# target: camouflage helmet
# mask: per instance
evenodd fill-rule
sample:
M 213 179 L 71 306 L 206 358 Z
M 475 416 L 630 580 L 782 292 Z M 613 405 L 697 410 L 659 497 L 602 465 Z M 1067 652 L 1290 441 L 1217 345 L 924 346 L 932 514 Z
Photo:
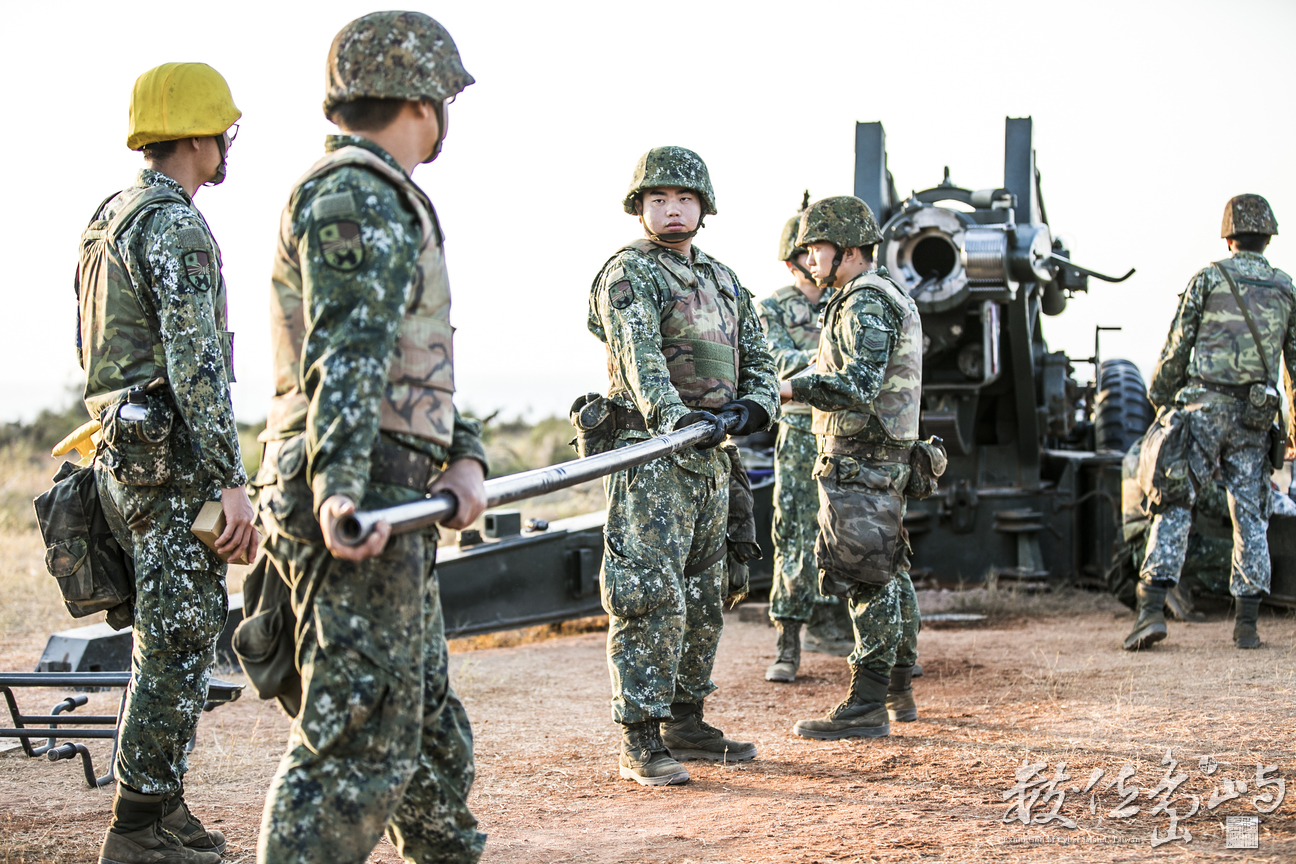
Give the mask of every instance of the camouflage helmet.
M 796 240 L 799 228 L 801 214 L 806 210 L 809 204 L 809 195 L 807 189 L 804 194 L 802 203 L 795 216 L 791 217 L 785 224 L 780 236 L 778 255 L 778 260 L 786 262 L 791 261 L 807 251 L 805 247 L 797 245 Z
M 643 190 L 656 187 L 680 187 L 694 190 L 701 196 L 703 215 L 716 215 L 715 197 L 706 165 L 699 155 L 686 148 L 674 146 L 664 146 L 651 149 L 641 156 L 636 165 L 630 187 L 623 200 L 623 208 L 629 215 L 638 215 L 635 206 L 636 199 Z
M 833 196 L 815 202 L 801 214 L 796 244 L 805 248 L 816 242 L 828 242 L 841 249 L 872 246 L 882 239 L 875 217 L 866 202 L 854 196 Z
M 1227 203 L 1222 222 L 1221 237 L 1226 239 L 1238 234 L 1253 234 L 1275 235 L 1279 232 L 1274 214 L 1266 199 L 1257 194 L 1242 194 L 1234 197 Z
M 431 17 L 419 12 L 386 11 L 368 14 L 349 23 L 335 37 L 329 52 L 326 71 L 326 94 L 324 109 L 326 116 L 340 104 L 364 98 L 412 100 L 428 99 L 439 102 L 452 98 L 475 81 L 464 68 L 454 41 L 446 29 Z

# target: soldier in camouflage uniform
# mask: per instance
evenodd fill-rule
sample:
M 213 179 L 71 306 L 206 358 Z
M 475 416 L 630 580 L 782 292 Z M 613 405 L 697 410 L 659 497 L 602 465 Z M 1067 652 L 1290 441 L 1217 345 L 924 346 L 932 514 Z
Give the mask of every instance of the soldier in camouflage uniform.
M 812 428 L 820 443 L 814 473 L 819 485 L 819 531 L 815 551 L 822 593 L 848 598 L 857 643 L 850 657 L 852 680 L 848 697 L 825 718 L 798 721 L 793 733 L 809 738 L 880 737 L 890 733 L 890 720 L 911 721 L 917 718 L 910 679 L 916 654 L 916 602 L 908 574 L 909 548 L 903 525 L 906 489 L 910 484 L 910 454 L 918 438 L 922 366 L 922 326 L 914 301 L 888 277 L 885 268 L 873 268 L 872 251 L 881 236 L 869 205 L 851 195 L 819 200 L 803 213 L 796 243 L 810 250 L 810 269 L 818 282 L 835 290 L 826 310 L 815 371 L 782 382 L 781 396 L 812 406 Z
M 766 669 L 765 680 L 789 683 L 794 681 L 800 663 L 801 629 L 821 607 L 841 604 L 838 598 L 820 595 L 813 549 L 817 533 L 818 492 L 812 472 L 818 449 L 811 427 L 810 406 L 790 401 L 782 406 L 775 446 L 775 473 L 773 529 L 775 550 L 769 615 L 778 632 L 775 662 Z M 800 212 L 786 222 L 779 240 L 779 260 L 785 263 L 794 282 L 761 301 L 757 311 L 781 380 L 789 378 L 814 362 L 819 340 L 822 314 L 832 292 L 817 285 L 807 271 L 808 251 L 796 245 Z M 807 634 L 807 647 L 827 647 L 834 654 L 840 635 L 832 627 L 829 633 Z M 824 630 L 834 624 L 831 611 L 816 621 Z
M 706 165 L 692 150 L 659 146 L 641 156 L 622 207 L 640 218 L 646 236 L 619 249 L 600 271 L 591 288 L 588 327 L 606 345 L 617 447 L 702 421 L 715 424 L 716 433 L 703 445 L 612 475 L 604 481 L 609 504 L 601 585 L 603 606 L 611 618 L 608 645 L 613 720 L 623 726 L 620 776 L 649 786 L 683 782 L 689 775 L 677 760 L 698 759 L 740 761 L 755 757 L 755 745 L 731 740 L 702 720 L 704 698 L 716 689 L 710 678 L 722 626 L 730 462 L 719 446 L 726 435 L 714 413 L 731 410 L 741 416 L 735 435 L 766 429 L 777 410 L 775 366 L 764 343 L 751 297 L 732 271 L 691 243 L 705 216 L 717 213 Z
M 1279 412 L 1280 361 L 1286 364 L 1288 405 L 1293 404 L 1291 382 L 1296 376 L 1296 297 L 1290 276 L 1270 266 L 1262 254 L 1278 227 L 1268 202 L 1259 195 L 1239 195 L 1227 203 L 1221 230 L 1232 256 L 1199 270 L 1181 296 L 1179 307 L 1149 389 L 1149 400 L 1160 409 L 1175 407 L 1184 412 L 1186 459 L 1191 482 L 1186 500 L 1164 501 L 1154 516 L 1137 590 L 1139 613 L 1133 629 L 1122 645 L 1127 650 L 1140 650 L 1167 636 L 1163 607 L 1168 589 L 1178 581 L 1186 552 L 1194 494 L 1219 470 L 1226 490 L 1233 519 L 1233 558 L 1230 586 L 1236 609 L 1234 641 L 1237 648 L 1257 648 L 1261 644 L 1257 629 L 1258 609 L 1271 584 L 1267 538 L 1270 498 L 1269 432 Z
M 256 555 L 257 540 L 230 398 L 232 335 L 226 331 L 226 287 L 220 272 L 220 251 L 193 199 L 198 187 L 223 181 L 230 128 L 240 116 L 222 76 L 204 63 L 168 63 L 140 75 L 132 91 L 127 147 L 144 152 L 145 164 L 132 186 L 104 200 L 82 237 L 77 280 L 79 299 L 79 360 L 85 372 L 84 402 L 90 415 L 104 425 L 95 474 L 98 491 L 113 535 L 134 560 L 135 580 L 132 678 L 119 731 L 113 819 L 100 852 L 100 862 L 217 862 L 226 842 L 219 831 L 205 831 L 184 801 L 185 746 L 193 736 L 206 695 L 215 643 L 226 619 L 225 558 Z M 201 543 L 189 530 L 204 502 L 221 500 L 227 527 L 216 543 L 220 556 Z
M 409 174 L 440 151 L 449 101 L 475 80 L 464 70 L 452 38 L 435 20 L 416 12 L 379 12 L 352 21 L 334 39 L 328 58 L 325 113 L 344 133 L 326 138 L 326 154 L 297 181 L 283 213 L 272 285 L 272 329 L 276 361 L 276 391 L 269 417 L 262 471 L 257 478 L 268 555 L 291 588 L 303 692 L 286 751 L 268 792 L 258 850 L 259 862 L 364 862 L 385 832 L 405 861 L 475 862 L 486 841 L 466 803 L 474 774 L 471 730 L 464 708 L 449 686 L 443 621 L 434 569 L 437 529 L 392 537 L 385 523 L 359 546 L 347 547 L 335 535 L 336 520 L 355 511 L 404 503 L 441 489 L 453 493 L 459 505 L 449 527 L 467 527 L 484 508 L 485 460 L 478 423 L 460 417 L 453 404 L 450 297 L 441 233 L 433 205 Z

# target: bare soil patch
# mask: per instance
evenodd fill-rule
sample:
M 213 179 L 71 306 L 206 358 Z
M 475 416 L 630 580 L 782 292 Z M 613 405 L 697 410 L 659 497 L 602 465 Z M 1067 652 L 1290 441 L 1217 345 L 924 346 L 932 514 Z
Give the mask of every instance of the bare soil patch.
M 1296 859 L 1296 789 L 1270 815 L 1257 814 L 1256 798 L 1279 788 L 1256 788 L 1256 763 L 1275 766 L 1286 787 L 1296 782 L 1296 618 L 1267 614 L 1261 619 L 1265 648 L 1250 653 L 1233 650 L 1227 619 L 1172 627 L 1169 641 L 1133 656 L 1118 649 L 1131 618 L 1112 601 L 1079 597 L 1068 614 L 1064 599 L 1024 601 L 1058 605 L 1029 617 L 999 608 L 984 627 L 926 629 L 919 639 L 925 676 L 915 681 L 920 721 L 893 725 L 890 738 L 816 743 L 789 734 L 795 719 L 825 713 L 844 695 L 849 675 L 844 659 L 807 653 L 798 683 L 780 686 L 762 680 L 773 653 L 773 629 L 729 615 L 714 678 L 721 689 L 706 703 L 708 720 L 761 747 L 757 761 L 727 767 L 690 761 L 690 784 L 651 790 L 618 779 L 616 772 L 618 730 L 610 721 L 603 634 L 590 633 L 452 655 L 453 678 L 474 722 L 478 774 L 472 805 L 489 837 L 485 862 L 645 862 L 1016 861 L 1288 861 Z M 249 697 L 204 716 L 187 781 L 198 814 L 230 836 L 229 861 L 252 861 L 266 786 L 282 751 L 288 723 L 276 707 Z M 109 815 L 110 792 L 86 790 L 76 763 L 53 763 L 0 754 L 0 862 L 91 861 Z M 1061 814 L 1077 827 L 1044 821 L 1056 800 L 1042 790 L 1023 826 L 1012 789 L 1022 763 L 1045 763 L 1026 799 L 1065 762 Z M 1179 824 L 1193 836 L 1152 848 L 1153 829 L 1163 838 L 1171 820 L 1157 809 L 1165 776 L 1186 775 L 1168 800 L 1182 818 L 1198 796 L 1198 812 Z M 1256 850 L 1225 848 L 1226 817 L 1260 815 Z M 1139 813 L 1126 819 L 1109 815 L 1125 798 L 1109 785 L 1128 764 Z M 1247 791 L 1208 810 L 1212 794 L 1228 793 L 1223 781 L 1246 782 Z M 85 712 L 115 709 L 115 694 L 95 694 Z M 33 656 L 16 665 L 12 640 L 5 654 L 6 668 L 29 668 Z M 370 860 L 395 861 L 394 849 L 383 843 Z M 62 694 L 47 693 L 30 704 L 43 710 Z M 926 606 L 967 602 L 924 595 Z M 100 743 L 90 748 L 102 766 L 109 748 Z M 1105 773 L 1089 793 L 1083 791 L 1096 768 Z M 1177 766 L 1161 764 L 1168 749 Z

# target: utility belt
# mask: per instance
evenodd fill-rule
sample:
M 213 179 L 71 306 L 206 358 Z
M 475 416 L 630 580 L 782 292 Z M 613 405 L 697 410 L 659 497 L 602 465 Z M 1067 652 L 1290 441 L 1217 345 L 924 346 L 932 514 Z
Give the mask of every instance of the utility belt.
M 1235 385 L 1212 382 L 1197 378 L 1191 378 L 1188 382 L 1190 386 L 1196 386 L 1207 390 L 1234 398 L 1240 401 L 1247 401 L 1250 396 L 1250 392 L 1253 385 L 1249 384 L 1239 384 Z
M 845 455 L 878 463 L 909 464 L 913 446 L 892 447 L 879 443 L 862 441 L 856 438 L 843 436 L 823 435 L 821 439 L 821 452 L 830 455 Z
M 380 437 L 370 453 L 370 482 L 398 486 L 426 493 L 432 482 L 442 473 L 441 464 L 429 455 L 386 441 Z M 265 442 L 262 458 L 263 464 L 277 464 L 279 454 L 285 444 L 294 439 L 281 439 Z

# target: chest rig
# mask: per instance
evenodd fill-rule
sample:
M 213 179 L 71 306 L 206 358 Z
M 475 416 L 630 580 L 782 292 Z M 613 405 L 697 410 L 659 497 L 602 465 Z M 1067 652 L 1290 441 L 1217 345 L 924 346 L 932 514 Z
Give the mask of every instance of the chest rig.
M 1252 335 L 1238 302 L 1222 275 L 1217 285 L 1203 300 L 1202 314 L 1188 375 L 1216 384 L 1241 385 L 1260 382 L 1274 384 L 1266 370 L 1278 370 L 1288 321 L 1296 304 L 1296 298 L 1290 278 L 1279 270 L 1263 267 L 1271 274 L 1266 278 L 1244 271 L 1234 260 L 1226 259 L 1213 264 L 1231 276 L 1256 328 L 1256 336 Z M 1247 271 L 1259 268 L 1261 262 L 1247 261 Z M 1261 357 L 1257 343 L 1257 336 L 1268 356 Z
M 692 409 L 715 409 L 735 399 L 739 361 L 738 341 L 739 323 L 736 284 L 726 268 L 717 265 L 690 267 L 673 252 L 644 239 L 631 242 L 619 252 L 634 251 L 648 257 L 655 264 L 671 297 L 662 310 L 660 322 L 662 349 L 671 382 L 685 405 Z M 612 395 L 628 389 L 619 376 L 614 358 L 608 356 Z
M 824 333 L 820 343 L 817 364 L 820 373 L 832 373 L 845 368 L 846 360 L 837 342 L 841 315 L 848 299 L 868 286 L 879 290 L 901 318 L 901 325 L 885 371 L 880 392 L 869 405 L 856 409 L 831 412 L 813 409 L 812 431 L 820 435 L 851 437 L 863 431 L 870 417 L 877 417 L 887 435 L 896 440 L 909 441 L 918 439 L 922 372 L 922 334 L 920 317 L 913 300 L 889 280 L 875 273 L 867 273 L 855 279 L 829 301 L 824 317 Z
M 303 184 L 342 166 L 357 165 L 377 173 L 397 187 L 418 219 L 422 237 L 414 286 L 400 326 L 396 348 L 390 364 L 380 408 L 380 430 L 411 434 L 448 447 L 452 440 L 454 423 L 453 332 L 449 319 L 451 297 L 440 232 L 432 204 L 405 174 L 363 147 L 346 146 L 329 153 L 308 170 L 297 183 L 291 200 Z M 291 213 L 285 209 L 272 292 L 272 338 L 275 352 L 276 392 L 267 421 L 268 433 L 299 430 L 304 420 L 308 401 L 300 388 L 300 359 L 306 331 L 304 316 L 301 268 L 291 236 Z

